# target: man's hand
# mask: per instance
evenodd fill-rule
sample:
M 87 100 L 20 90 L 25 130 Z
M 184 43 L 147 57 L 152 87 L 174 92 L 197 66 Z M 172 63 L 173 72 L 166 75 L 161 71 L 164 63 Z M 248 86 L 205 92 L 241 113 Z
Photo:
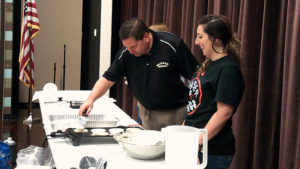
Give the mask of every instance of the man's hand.
M 84 103 L 80 106 L 79 115 L 81 116 L 85 114 L 87 114 L 84 116 L 88 116 L 92 110 L 94 101 L 96 101 L 99 97 L 103 96 L 108 89 L 112 86 L 113 86 L 115 82 L 110 81 L 103 77 L 100 77 L 100 79 L 98 79 L 85 103 Z
M 89 101 L 87 101 L 80 106 L 79 115 L 81 116 L 85 115 L 83 116 L 88 116 L 90 113 L 93 107 L 93 102 Z

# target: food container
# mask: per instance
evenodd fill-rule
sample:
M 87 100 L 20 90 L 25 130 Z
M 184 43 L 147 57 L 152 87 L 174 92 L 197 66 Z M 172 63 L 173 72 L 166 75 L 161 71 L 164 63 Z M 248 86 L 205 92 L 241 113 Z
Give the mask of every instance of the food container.
M 85 101 L 70 101 L 70 107 L 75 109 L 79 109 L 80 107 L 84 102 Z
M 62 114 L 60 115 L 49 115 L 52 131 L 55 131 L 60 130 L 64 131 L 69 128 L 71 128 L 75 125 L 73 124 L 79 123 L 79 115 L 77 114 L 67 115 Z M 86 123 L 84 126 L 85 128 L 89 128 L 108 127 L 116 127 L 119 120 L 118 118 L 113 116 L 102 114 L 92 114 L 87 117 L 86 118 Z

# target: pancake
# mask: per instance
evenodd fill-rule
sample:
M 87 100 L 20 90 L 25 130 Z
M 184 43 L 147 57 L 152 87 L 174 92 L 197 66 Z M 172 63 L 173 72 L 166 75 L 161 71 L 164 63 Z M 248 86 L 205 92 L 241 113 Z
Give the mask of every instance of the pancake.
M 114 135 L 118 133 L 124 132 L 124 129 L 122 128 L 111 128 L 110 130 L 109 128 L 109 133 L 112 135 Z
M 93 136 L 106 136 L 110 134 L 104 129 L 92 129 L 91 131 Z

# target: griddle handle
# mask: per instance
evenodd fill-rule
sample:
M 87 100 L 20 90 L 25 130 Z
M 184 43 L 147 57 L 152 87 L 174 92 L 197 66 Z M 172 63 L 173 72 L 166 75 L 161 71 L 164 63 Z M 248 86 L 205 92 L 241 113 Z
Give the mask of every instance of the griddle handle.
M 72 139 L 73 146 L 79 146 L 80 144 L 80 140 L 78 139 Z
M 53 132 L 49 135 L 52 137 L 65 137 L 65 133 L 63 132 L 61 131 L 63 130 L 58 130 L 55 132 Z

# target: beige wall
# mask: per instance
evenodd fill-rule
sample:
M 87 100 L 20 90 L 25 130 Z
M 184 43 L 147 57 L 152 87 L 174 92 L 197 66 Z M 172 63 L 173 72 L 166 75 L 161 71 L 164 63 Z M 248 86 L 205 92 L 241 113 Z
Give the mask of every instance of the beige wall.
M 80 90 L 80 79 L 81 57 L 81 47 L 82 25 L 82 0 L 38 0 L 36 2 L 38 10 L 40 25 L 41 30 L 34 39 L 35 53 L 35 90 L 37 91 L 41 90 L 46 83 L 53 82 L 54 73 L 53 68 L 56 61 L 56 84 L 59 90 L 63 88 L 63 67 L 64 45 L 66 43 L 66 69 L 65 86 L 66 90 Z M 20 102 L 28 102 L 28 89 L 20 82 Z
M 99 77 L 103 75 L 103 73 L 107 70 L 110 65 L 111 57 L 111 36 L 112 30 L 111 32 L 112 24 L 112 1 L 108 0 L 102 0 L 101 3 L 101 27 L 100 46 L 100 62 Z M 109 91 L 107 91 L 105 95 L 108 96 L 109 96 Z

